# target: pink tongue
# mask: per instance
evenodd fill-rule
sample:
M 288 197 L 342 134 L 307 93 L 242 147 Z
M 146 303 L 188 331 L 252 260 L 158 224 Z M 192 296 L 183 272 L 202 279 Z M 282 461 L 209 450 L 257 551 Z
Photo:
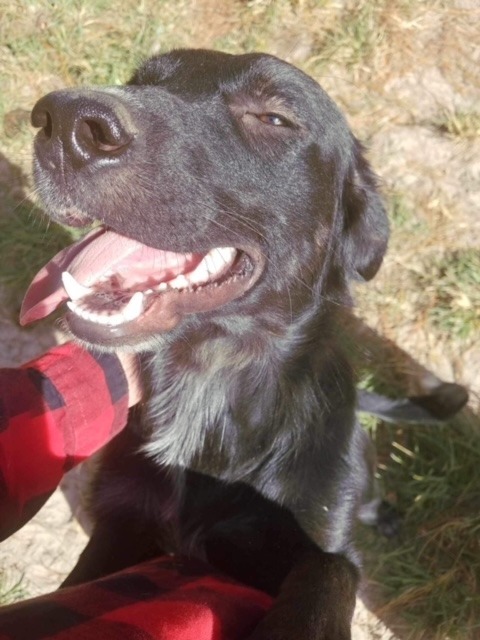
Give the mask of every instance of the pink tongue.
M 152 248 L 113 232 L 102 229 L 96 229 L 82 239 L 61 251 L 38 272 L 27 291 L 24 298 L 20 314 L 20 324 L 25 325 L 45 317 L 55 310 L 62 303 L 70 298 L 63 287 L 61 278 L 63 271 L 68 271 L 77 281 L 88 287 L 108 271 L 120 272 L 134 281 L 124 285 L 134 284 L 136 272 L 145 274 L 147 270 L 158 275 L 169 271 L 180 272 L 185 262 L 185 256 Z

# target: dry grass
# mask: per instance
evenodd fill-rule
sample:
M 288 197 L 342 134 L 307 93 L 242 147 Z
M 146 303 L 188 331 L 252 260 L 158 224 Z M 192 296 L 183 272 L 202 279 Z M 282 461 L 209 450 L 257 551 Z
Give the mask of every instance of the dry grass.
M 0 579 L 0 604 L 8 604 L 20 600 L 26 596 L 24 589 L 22 587 L 22 577 L 12 579 L 10 575 L 1 574 Z
M 232 52 L 263 50 L 290 60 L 318 79 L 346 113 L 356 133 L 371 146 L 371 158 L 383 180 L 394 232 L 389 256 L 377 281 L 358 290 L 361 313 L 379 332 L 445 378 L 456 377 L 480 391 L 480 355 L 475 338 L 479 328 L 480 226 L 478 216 L 479 179 L 480 9 L 474 0 L 378 0 L 227 0 L 127 0 L 117 4 L 102 0 L 0 0 L 0 128 L 0 151 L 22 171 L 0 163 L 0 250 L 4 259 L 0 269 L 0 279 L 18 293 L 39 263 L 70 237 L 62 229 L 50 235 L 52 246 L 45 246 L 45 226 L 32 224 L 34 205 L 23 197 L 29 193 L 28 171 L 31 134 L 27 116 L 36 99 L 49 90 L 80 84 L 110 84 L 125 81 L 140 58 L 176 46 L 212 46 Z M 436 431 L 378 427 L 374 431 L 382 456 L 381 478 L 407 516 L 402 538 L 388 544 L 371 537 L 370 548 L 375 552 L 369 566 L 389 594 L 389 612 L 408 617 L 410 627 L 441 640 L 451 636 L 471 640 L 478 637 L 478 530 L 478 417 L 472 414 L 470 427 L 459 424 Z M 359 367 L 372 384 L 394 391 L 416 385 L 401 362 L 398 349 L 388 360 L 363 361 Z
M 442 133 L 446 133 L 453 137 L 461 139 L 468 139 L 480 137 L 480 112 L 471 111 L 466 113 L 460 112 L 449 112 L 447 111 L 432 124 Z
M 478 562 L 480 551 L 480 528 L 477 469 L 480 452 L 480 442 L 477 433 L 466 425 L 459 422 L 436 428 L 376 427 L 373 433 L 382 461 L 379 466 L 379 474 L 391 500 L 395 501 L 404 514 L 404 526 L 399 540 L 383 540 L 371 532 L 362 532 L 361 536 L 369 559 L 370 578 L 386 588 L 388 597 L 376 610 L 382 618 L 398 624 L 400 611 L 416 638 L 430 637 L 427 631 L 436 638 L 475 639 L 480 631 L 480 570 Z

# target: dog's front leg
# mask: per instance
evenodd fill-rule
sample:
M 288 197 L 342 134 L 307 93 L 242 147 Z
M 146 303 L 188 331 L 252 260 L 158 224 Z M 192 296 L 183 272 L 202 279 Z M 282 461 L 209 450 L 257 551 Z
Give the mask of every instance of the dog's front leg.
M 116 572 L 158 555 L 162 553 L 153 532 L 128 519 L 118 520 L 109 520 L 97 524 L 87 545 L 80 556 L 77 564 L 61 585 L 63 587 L 71 586 L 87 582 Z
M 320 550 L 306 552 L 295 564 L 281 586 L 280 593 L 272 608 L 248 640 L 349 640 L 351 636 L 351 625 L 355 604 L 355 599 L 359 576 L 358 571 L 353 564 L 342 555 L 326 553 Z

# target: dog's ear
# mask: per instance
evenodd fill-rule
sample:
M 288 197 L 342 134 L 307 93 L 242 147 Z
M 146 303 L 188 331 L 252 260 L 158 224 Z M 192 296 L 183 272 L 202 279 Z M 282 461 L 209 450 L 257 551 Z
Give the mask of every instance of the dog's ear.
M 345 184 L 343 194 L 344 225 L 343 232 L 343 258 L 347 273 L 351 277 L 358 280 L 370 280 L 377 272 L 380 266 L 387 247 L 389 231 L 389 226 L 384 206 L 377 190 L 376 180 L 374 175 L 363 155 L 361 145 L 356 143 L 354 160 Z

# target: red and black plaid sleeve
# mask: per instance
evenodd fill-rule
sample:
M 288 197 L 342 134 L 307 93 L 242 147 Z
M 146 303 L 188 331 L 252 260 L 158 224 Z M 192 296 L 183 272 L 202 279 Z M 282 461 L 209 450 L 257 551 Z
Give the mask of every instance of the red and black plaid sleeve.
M 116 356 L 109 354 L 91 354 L 71 342 L 54 349 L 17 369 L 0 369 L 0 540 L 5 538 L 22 525 L 40 508 L 58 484 L 64 473 L 99 449 L 126 425 L 128 410 L 128 386 L 123 370 Z
M 0 640 L 90 640 L 94 639 L 111 640 L 238 640 L 247 638 L 271 605 L 271 598 L 266 594 L 217 574 L 208 566 L 194 560 L 176 559 L 167 557 L 145 563 L 134 568 L 85 584 L 60 590 L 48 595 L 0 608 Z

